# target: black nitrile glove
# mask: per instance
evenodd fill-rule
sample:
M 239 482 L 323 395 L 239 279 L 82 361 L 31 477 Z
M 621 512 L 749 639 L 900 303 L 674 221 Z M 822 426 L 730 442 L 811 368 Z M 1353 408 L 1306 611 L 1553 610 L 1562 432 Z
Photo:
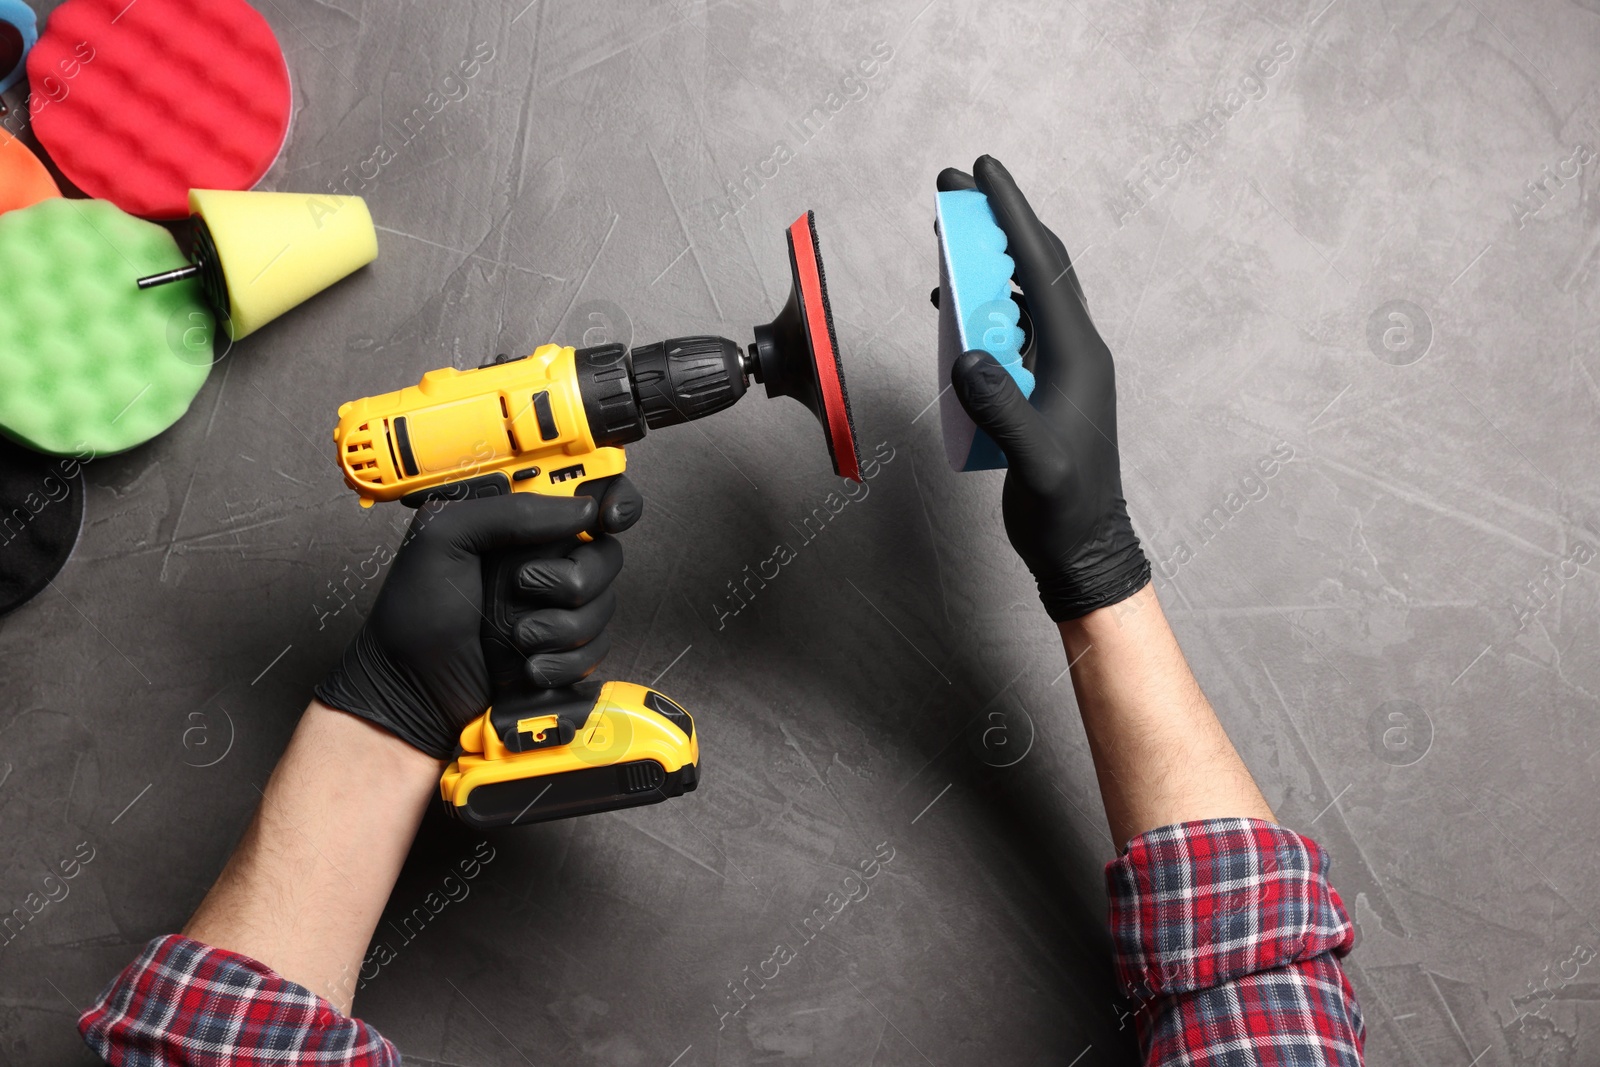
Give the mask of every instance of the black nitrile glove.
M 622 566 L 621 544 L 608 535 L 630 528 L 641 513 L 642 497 L 624 476 L 608 485 L 602 499 L 545 497 L 534 493 L 424 505 L 411 525 L 369 615 L 333 672 L 316 687 L 316 697 L 328 706 L 371 720 L 425 753 L 442 760 L 454 755 L 460 730 L 489 707 L 493 696 L 479 632 L 485 621 L 483 556 L 571 541 L 566 555 L 525 563 L 519 573 L 512 616 L 516 621 L 509 638 L 527 658 L 528 678 L 540 687 L 571 685 L 591 673 L 610 647 L 604 628 L 616 605 L 610 585 Z M 572 541 L 585 529 L 598 534 L 591 543 Z
M 1033 327 L 1035 389 L 1030 404 L 1008 372 L 987 352 L 968 351 L 952 367 L 952 388 L 973 421 L 994 439 L 1008 458 L 1002 508 L 1007 537 L 1035 577 L 1043 605 L 1052 620 L 1064 622 L 1125 599 L 1149 583 L 1151 568 L 1131 527 L 1122 488 L 1117 440 L 1115 380 L 1112 356 L 1090 318 L 1068 254 L 1057 236 L 1041 223 L 1005 168 L 989 155 L 976 160 L 972 177 L 950 168 L 938 175 L 939 191 L 976 187 L 984 193 L 1006 238 Z

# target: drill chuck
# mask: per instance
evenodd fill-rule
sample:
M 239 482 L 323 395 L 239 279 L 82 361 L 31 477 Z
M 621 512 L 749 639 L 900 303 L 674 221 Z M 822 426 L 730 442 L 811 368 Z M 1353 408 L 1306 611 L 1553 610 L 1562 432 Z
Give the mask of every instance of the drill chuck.
M 616 342 L 575 351 L 575 363 L 586 419 L 597 447 L 622 446 L 643 438 L 647 430 L 680 424 L 721 411 L 736 402 L 747 391 L 744 361 L 738 344 L 726 338 L 706 335 L 674 338 L 628 350 Z
M 688 422 L 720 411 L 734 404 L 747 390 L 740 349 L 736 343 L 723 337 L 703 335 L 677 338 L 635 348 L 632 354 L 634 384 L 648 427 L 652 429 Z

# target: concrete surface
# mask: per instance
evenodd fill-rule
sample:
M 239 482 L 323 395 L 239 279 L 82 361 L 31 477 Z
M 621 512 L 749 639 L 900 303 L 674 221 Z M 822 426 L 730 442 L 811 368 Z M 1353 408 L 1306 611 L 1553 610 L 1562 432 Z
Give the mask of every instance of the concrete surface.
M 1003 159 L 1079 259 L 1091 306 L 1119 361 L 1126 486 L 1168 608 L 1196 671 L 1282 819 L 1323 842 L 1362 937 L 1351 964 L 1376 1065 L 1600 1063 L 1600 832 L 1596 547 L 1600 204 L 1596 192 L 1600 4 L 1482 0 L 1030 4 L 1021 2 L 376 4 L 349 0 L 262 0 L 293 68 L 296 114 L 287 147 L 263 187 L 320 190 L 362 171 L 383 249 L 376 265 L 236 347 L 175 429 L 145 448 L 91 465 L 87 528 L 57 587 L 0 624 L 2 906 L 15 906 L 84 841 L 94 854 L 69 891 L 0 951 L 0 1058 L 19 1064 L 86 1062 L 72 1018 L 147 938 L 179 928 L 221 866 L 311 690 L 356 626 L 374 588 L 341 610 L 332 587 L 398 534 L 400 509 L 361 511 L 335 475 L 327 435 L 338 402 L 532 345 L 719 331 L 741 340 L 784 299 L 784 225 L 814 207 L 863 446 L 887 455 L 869 489 L 805 541 L 798 523 L 836 490 L 815 425 L 796 404 L 757 397 L 695 428 L 653 435 L 630 453 L 649 510 L 627 543 L 610 674 L 658 684 L 694 710 L 704 731 L 704 787 L 682 802 L 502 835 L 471 891 L 409 940 L 385 923 L 396 957 L 358 996 L 357 1008 L 419 1064 L 1107 1064 L 1133 1057 L 1110 986 L 1101 868 L 1112 853 L 1060 649 L 998 524 L 999 476 L 951 474 L 935 426 L 933 175 L 988 150 Z M 475 843 L 431 820 L 393 900 L 391 919 L 407 915 Z M 894 856 L 858 900 L 808 942 L 799 924 L 881 847 Z M 735 616 L 726 589 L 782 543 L 796 556 Z M 730 989 L 784 942 L 799 952 L 736 1016 Z M 451 74 L 477 48 L 494 53 L 469 80 Z M 872 78 L 845 82 L 878 49 Z

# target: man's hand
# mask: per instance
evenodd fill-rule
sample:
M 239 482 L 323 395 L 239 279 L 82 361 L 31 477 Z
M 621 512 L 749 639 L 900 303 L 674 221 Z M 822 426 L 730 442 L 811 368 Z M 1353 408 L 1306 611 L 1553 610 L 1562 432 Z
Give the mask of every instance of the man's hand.
M 995 440 L 1009 460 L 1001 508 L 1009 540 L 1035 577 L 1043 606 L 1058 623 L 1124 600 L 1148 584 L 1150 569 L 1128 517 L 1121 482 L 1117 438 L 1114 368 L 1111 355 L 1090 318 L 1068 254 L 1057 236 L 1041 223 L 1005 168 L 989 155 L 976 160 L 972 177 L 951 168 L 939 174 L 940 191 L 975 187 L 985 193 L 998 224 L 1005 233 L 1032 323 L 1037 385 L 1030 403 L 1010 376 L 987 352 L 969 351 L 952 368 L 952 388 L 971 418 Z
M 625 476 L 612 482 L 599 502 L 586 497 L 558 498 L 529 493 L 425 507 L 416 516 L 367 620 L 347 648 L 339 665 L 315 690 L 325 705 L 368 719 L 438 760 L 452 757 L 460 730 L 490 705 L 492 691 L 479 633 L 485 621 L 483 556 L 565 541 L 586 530 L 603 532 L 562 556 L 523 565 L 509 639 L 527 658 L 528 677 L 542 687 L 569 685 L 593 671 L 610 647 L 603 630 L 616 606 L 610 584 L 622 566 L 622 546 L 608 535 L 630 528 L 641 514 L 641 497 Z

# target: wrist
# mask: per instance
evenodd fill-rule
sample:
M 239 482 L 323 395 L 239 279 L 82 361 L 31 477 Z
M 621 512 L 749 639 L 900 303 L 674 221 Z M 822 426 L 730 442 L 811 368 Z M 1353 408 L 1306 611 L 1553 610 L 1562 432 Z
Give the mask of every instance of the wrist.
M 396 668 L 369 620 L 357 632 L 345 650 L 337 667 L 315 687 L 314 707 L 340 712 L 370 723 L 434 760 L 446 760 L 454 751 L 460 728 L 440 721 L 438 695 L 426 692 L 414 675 Z
M 436 781 L 442 769 L 443 761 L 421 750 L 375 720 L 324 704 L 320 699 L 313 699 L 305 712 L 302 723 L 308 723 L 313 741 L 336 747 L 346 764 L 346 771 L 362 781 L 364 787 L 386 794 L 411 794 L 419 781 Z
M 436 792 L 441 763 L 373 723 L 312 701 L 265 788 L 258 811 L 221 876 L 183 931 L 188 937 L 253 958 L 348 1010 L 354 987 L 347 980 L 358 968 L 430 798 Z
M 1131 598 L 1149 585 L 1151 577 L 1151 567 L 1136 538 L 1112 554 L 1097 559 L 1089 577 L 1080 572 L 1064 576 L 1055 581 L 1037 580 L 1040 599 L 1052 621 L 1061 623 L 1078 620 L 1098 611 L 1113 607 Z
M 1133 625 L 1151 622 L 1147 615 L 1151 607 L 1160 610 L 1153 586 L 1147 578 L 1115 602 L 1094 609 L 1076 617 L 1055 620 L 1070 662 L 1076 662 L 1082 654 L 1094 647 L 1109 650 L 1127 642 L 1141 640 L 1130 633 Z

